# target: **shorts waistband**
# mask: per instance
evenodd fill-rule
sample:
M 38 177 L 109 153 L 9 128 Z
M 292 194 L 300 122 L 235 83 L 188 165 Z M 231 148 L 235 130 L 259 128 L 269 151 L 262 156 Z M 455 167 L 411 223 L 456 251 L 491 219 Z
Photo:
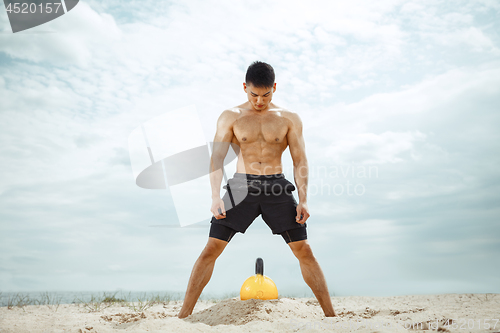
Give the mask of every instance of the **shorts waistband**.
M 272 179 L 276 179 L 285 178 L 285 175 L 282 173 L 278 174 L 264 175 L 246 174 L 242 173 L 235 173 L 234 176 L 234 178 L 238 178 L 255 179 L 261 180 Z

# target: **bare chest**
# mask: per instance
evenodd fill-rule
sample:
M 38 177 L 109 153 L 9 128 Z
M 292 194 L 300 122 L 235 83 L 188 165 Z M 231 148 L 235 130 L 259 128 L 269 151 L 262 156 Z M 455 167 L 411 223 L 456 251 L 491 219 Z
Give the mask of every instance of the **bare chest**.
M 258 142 L 277 143 L 282 143 L 286 142 L 286 137 L 288 130 L 288 120 L 282 116 L 273 115 L 261 116 L 250 115 L 248 116 L 242 116 L 236 120 L 233 126 L 233 131 L 236 138 L 241 144 L 248 143 Z

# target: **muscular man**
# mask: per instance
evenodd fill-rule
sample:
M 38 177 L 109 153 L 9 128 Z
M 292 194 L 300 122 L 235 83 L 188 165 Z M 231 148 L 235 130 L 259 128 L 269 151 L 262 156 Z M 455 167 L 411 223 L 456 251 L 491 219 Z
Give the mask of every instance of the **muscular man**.
M 323 273 L 313 254 L 307 239 L 306 222 L 310 215 L 308 210 L 307 201 L 308 166 L 305 151 L 301 120 L 297 114 L 284 109 L 271 102 L 273 94 L 276 90 L 274 70 L 270 65 L 257 61 L 249 66 L 243 86 L 248 97 L 248 101 L 234 108 L 224 111 L 218 119 L 211 161 L 211 171 L 212 203 L 211 210 L 213 214 L 208 241 L 206 246 L 195 263 L 190 277 L 182 308 L 178 315 L 179 319 L 190 315 L 203 289 L 210 280 L 216 260 L 236 232 L 244 232 L 259 214 L 274 233 L 282 236 L 298 260 L 304 280 L 316 296 L 326 316 L 336 316 Z M 223 162 L 230 144 L 238 150 L 237 171 L 225 187 L 227 191 L 222 200 L 220 196 L 220 188 L 223 177 Z M 299 199 L 298 205 L 291 193 L 295 188 L 283 175 L 281 157 L 288 145 L 294 165 L 294 177 Z

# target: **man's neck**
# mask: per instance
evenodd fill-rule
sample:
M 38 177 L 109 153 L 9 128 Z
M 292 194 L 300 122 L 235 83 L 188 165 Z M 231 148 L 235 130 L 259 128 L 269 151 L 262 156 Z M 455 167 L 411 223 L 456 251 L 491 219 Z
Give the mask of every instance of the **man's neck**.
M 243 104 L 251 113 L 259 115 L 263 115 L 267 114 L 271 112 L 271 110 L 275 109 L 276 107 L 277 106 L 272 103 L 271 103 L 264 109 L 259 110 L 255 109 L 251 103 L 249 102 L 247 102 Z

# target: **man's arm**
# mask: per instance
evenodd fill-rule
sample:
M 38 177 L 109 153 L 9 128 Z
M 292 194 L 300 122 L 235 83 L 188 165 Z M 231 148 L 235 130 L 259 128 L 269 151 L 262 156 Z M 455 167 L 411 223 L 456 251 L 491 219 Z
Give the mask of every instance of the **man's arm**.
M 305 144 L 302 132 L 302 123 L 300 118 L 296 113 L 290 112 L 287 118 L 292 122 L 287 134 L 287 139 L 294 166 L 294 179 L 298 190 L 299 204 L 297 207 L 297 223 L 303 223 L 308 219 L 309 215 L 307 204 L 308 169 L 308 164 L 305 151 Z
M 223 202 L 220 197 L 220 190 L 223 177 L 223 163 L 228 151 L 231 142 L 233 138 L 233 130 L 232 126 L 235 118 L 234 112 L 226 110 L 220 116 L 217 122 L 217 128 L 213 143 L 212 154 L 210 162 L 210 180 L 212 192 L 212 200 L 213 202 L 211 210 L 214 215 L 217 219 L 226 217 Z M 221 211 L 219 214 L 219 207 Z

